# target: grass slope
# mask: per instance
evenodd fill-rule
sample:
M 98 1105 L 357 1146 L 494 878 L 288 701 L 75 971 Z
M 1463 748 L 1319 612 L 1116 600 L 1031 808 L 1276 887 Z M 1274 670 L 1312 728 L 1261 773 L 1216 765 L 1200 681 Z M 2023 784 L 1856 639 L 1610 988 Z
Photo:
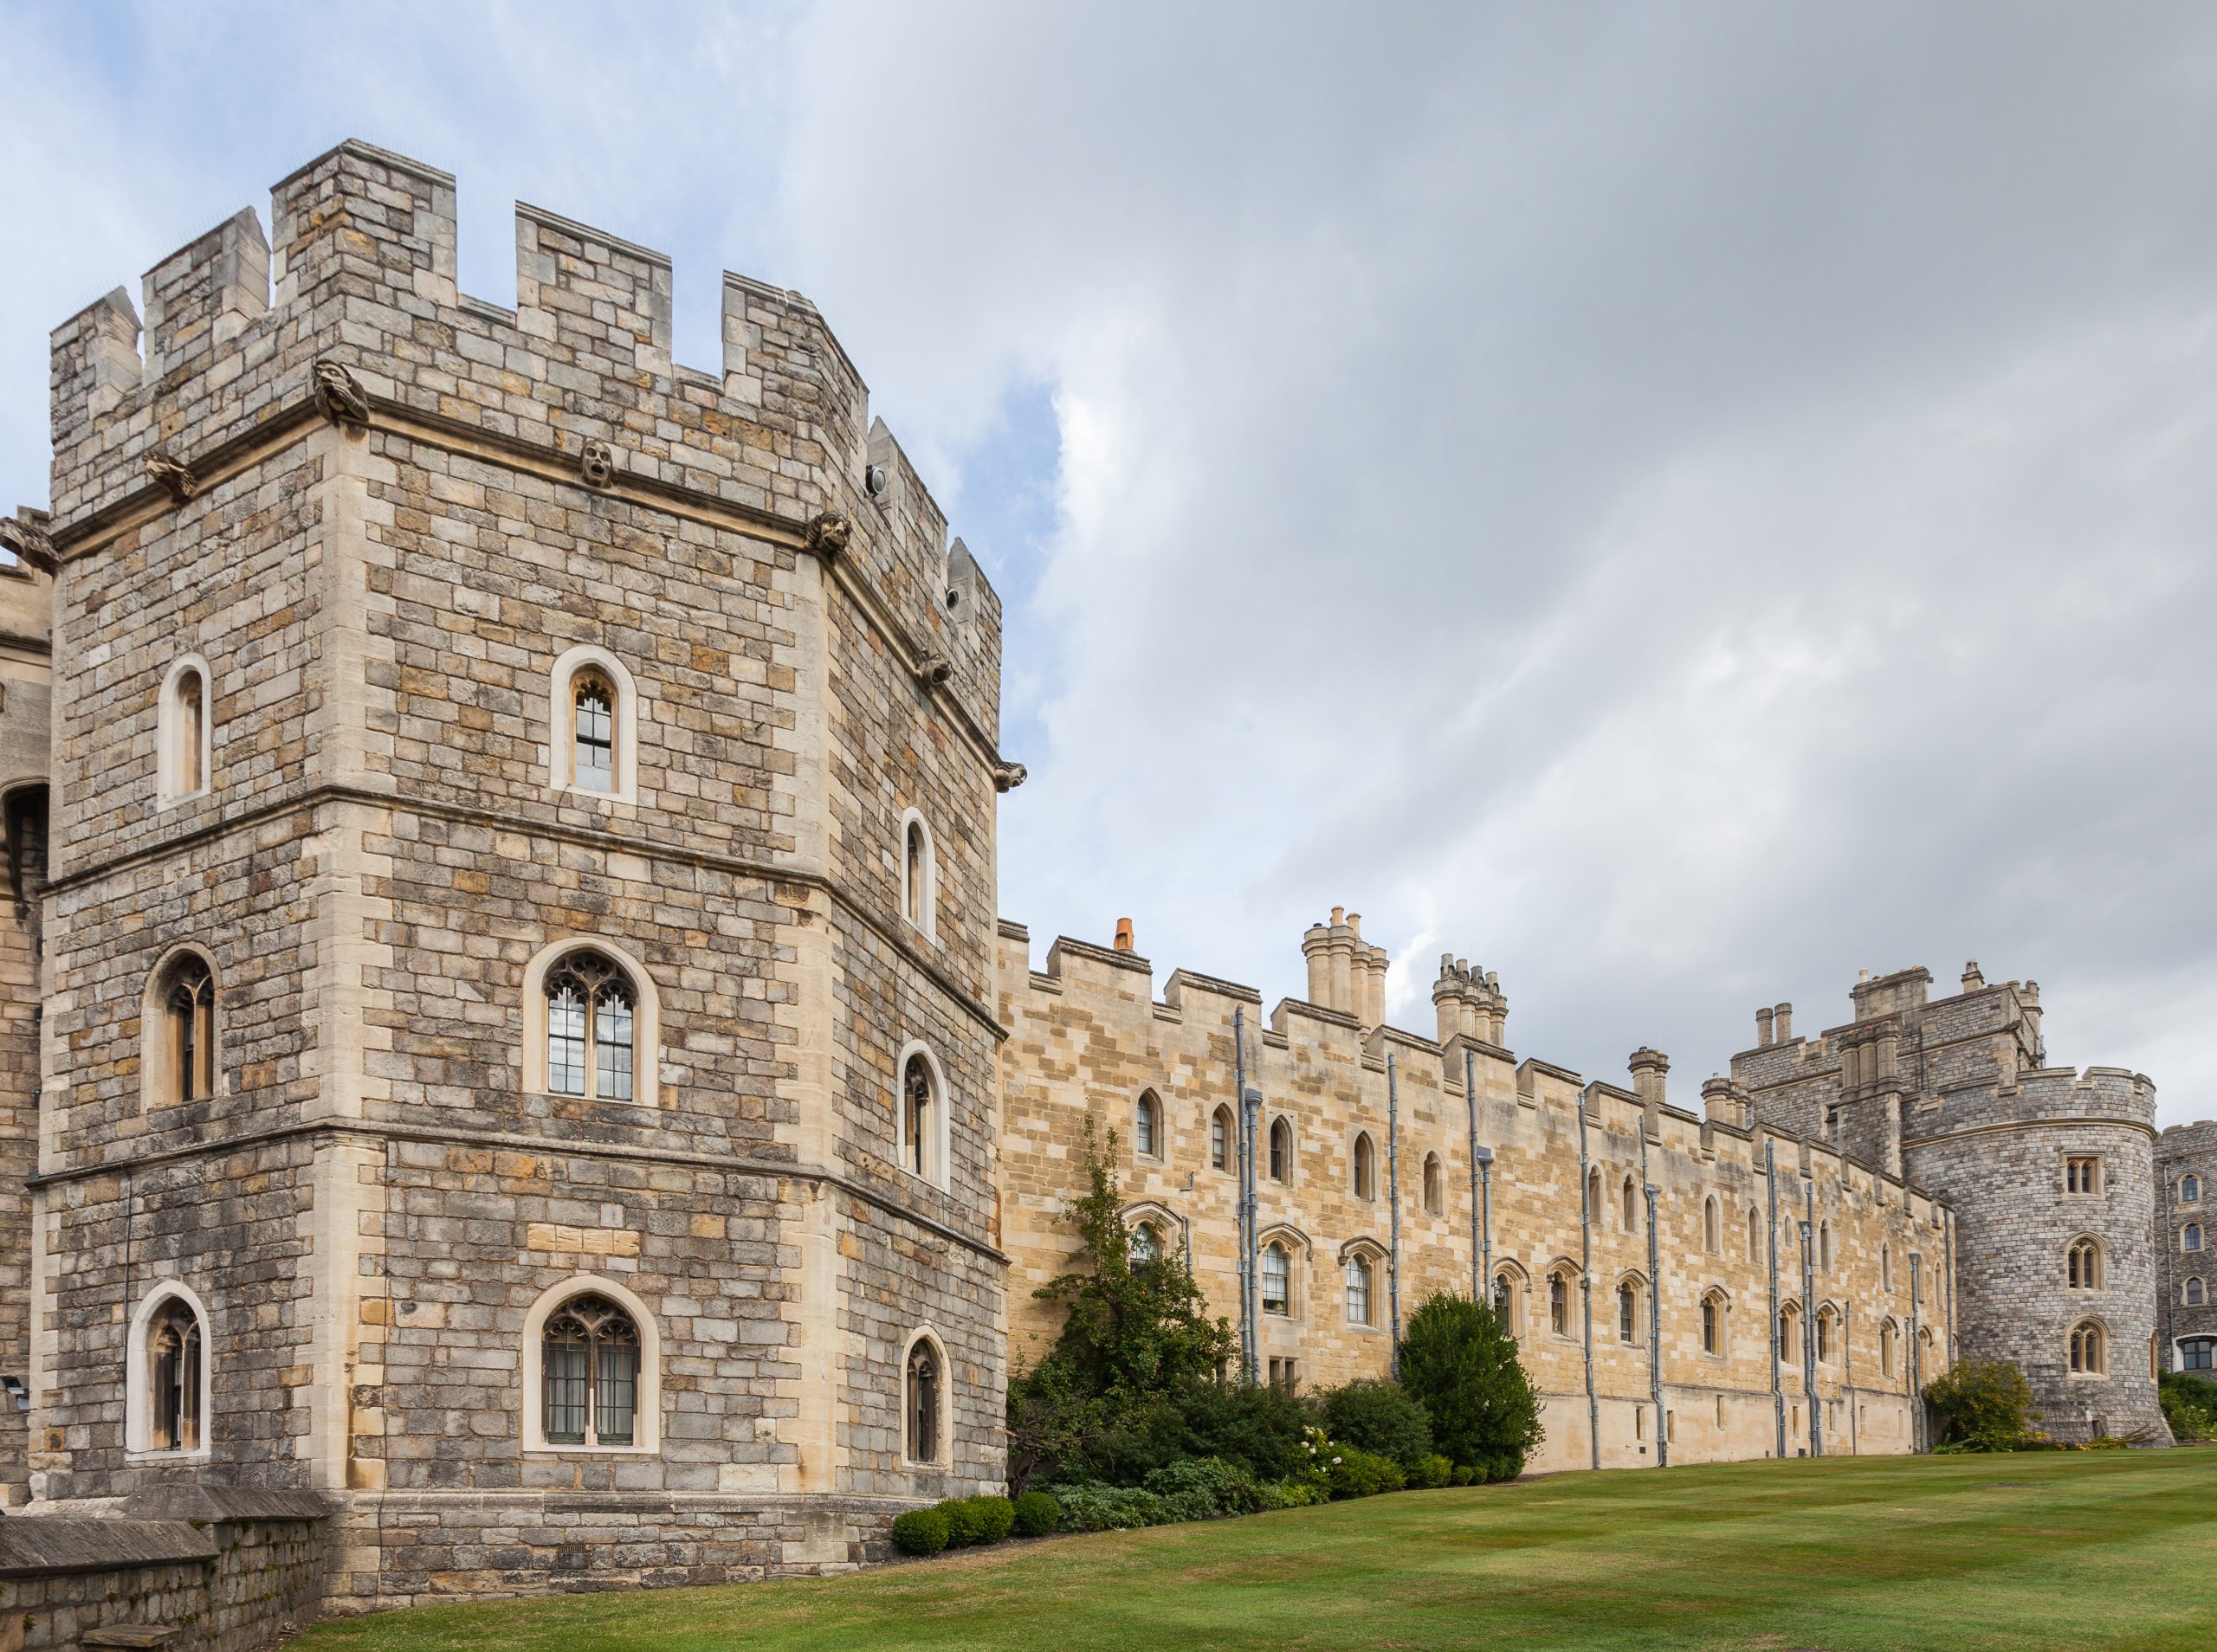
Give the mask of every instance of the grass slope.
M 1867 1649 L 2178 1649 L 2217 1639 L 2217 1448 L 2164 1452 L 1942 1458 L 1839 1459 L 1561 1475 L 1515 1487 L 1413 1493 L 1227 1521 L 1057 1539 L 825 1579 L 424 1608 L 320 1626 L 295 1643 L 297 1652 L 734 1652 L 743 1649 L 964 1649 L 1079 1652 L 1111 1649 L 1742 1648 L 1774 1652 L 1864 1652 Z

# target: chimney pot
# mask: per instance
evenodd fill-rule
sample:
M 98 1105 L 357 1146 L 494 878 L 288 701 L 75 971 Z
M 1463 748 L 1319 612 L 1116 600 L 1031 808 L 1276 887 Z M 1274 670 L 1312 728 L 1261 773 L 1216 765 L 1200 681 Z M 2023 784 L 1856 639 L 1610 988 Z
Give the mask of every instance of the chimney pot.
M 1774 1012 L 1769 1007 L 1757 1009 L 1755 1015 L 1758 1047 L 1768 1047 L 1774 1042 Z
M 1794 1008 L 1790 1002 L 1781 1002 L 1775 1006 L 1774 1011 L 1774 1042 L 1781 1044 L 1792 1042 L 1791 1019 Z
M 1117 920 L 1113 949 L 1120 952 L 1132 952 L 1134 949 L 1134 939 L 1133 920 L 1127 917 Z
M 1356 913 L 1348 913 L 1347 920 L 1348 927 L 1354 936 L 1360 938 L 1361 914 Z
M 1976 959 L 1966 961 L 1961 978 L 1961 984 L 1963 991 L 1969 991 L 1981 989 L 1985 985 L 1982 972 Z
M 1331 909 L 1331 923 L 1334 927 L 1342 926 L 1345 920 L 1345 911 L 1343 907 L 1336 906 Z

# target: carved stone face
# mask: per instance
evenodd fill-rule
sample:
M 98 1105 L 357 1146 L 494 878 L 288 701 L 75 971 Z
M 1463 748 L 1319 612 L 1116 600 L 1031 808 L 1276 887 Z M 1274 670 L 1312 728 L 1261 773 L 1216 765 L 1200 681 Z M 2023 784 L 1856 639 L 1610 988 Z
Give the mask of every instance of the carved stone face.
M 588 487 L 606 487 L 613 483 L 616 469 L 614 450 L 609 442 L 589 438 L 584 444 L 580 459 L 580 475 Z
M 811 519 L 806 531 L 806 542 L 810 549 L 825 557 L 835 557 L 846 550 L 850 536 L 850 525 L 843 514 L 826 512 Z

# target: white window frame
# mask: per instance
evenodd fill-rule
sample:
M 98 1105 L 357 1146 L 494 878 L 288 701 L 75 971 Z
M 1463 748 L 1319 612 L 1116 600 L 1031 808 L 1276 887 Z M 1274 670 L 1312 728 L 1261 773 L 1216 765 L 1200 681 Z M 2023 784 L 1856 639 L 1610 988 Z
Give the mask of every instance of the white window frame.
M 569 649 L 556 660 L 550 674 L 547 771 L 549 789 L 569 798 L 636 803 L 637 800 L 637 694 L 632 675 L 619 659 L 604 649 L 582 644 Z M 616 704 L 611 709 L 611 789 L 604 791 L 578 785 L 574 771 L 575 679 L 580 671 L 594 668 L 608 679 L 615 692 Z
M 912 1039 L 902 1048 L 895 1066 L 894 1100 L 895 1162 L 904 1173 L 914 1178 L 918 1173 L 908 1166 L 909 1141 L 905 1085 L 910 1059 L 921 1056 L 932 1081 L 934 1094 L 933 1115 L 928 1125 L 931 1138 L 924 1143 L 926 1169 L 921 1179 L 945 1191 L 950 1187 L 952 1092 L 941 1064 L 934 1051 L 922 1040 Z
M 206 1461 L 210 1456 L 215 1419 L 212 1374 L 213 1318 L 205 1303 L 190 1286 L 178 1278 L 163 1278 L 152 1285 L 142 1297 L 128 1326 L 126 1353 L 126 1459 L 152 1462 Z M 146 1341 L 152 1321 L 164 1305 L 171 1300 L 182 1301 L 197 1318 L 200 1330 L 199 1365 L 200 1429 L 198 1444 L 191 1449 L 152 1448 L 152 1397 L 150 1389 Z
M 662 1353 L 656 1317 L 631 1290 L 605 1275 L 575 1274 L 544 1290 L 527 1312 L 520 1348 L 522 1378 L 522 1451 L 527 1457 L 548 1458 L 579 1456 L 651 1456 L 660 1455 Z M 541 1363 L 543 1335 L 547 1320 L 568 1301 L 590 1294 L 607 1298 L 626 1312 L 639 1334 L 639 1368 L 636 1386 L 635 1441 L 629 1444 L 548 1443 L 544 1436 L 544 1372 Z
M 212 789 L 213 675 L 204 655 L 191 652 L 175 660 L 164 677 L 159 692 L 157 734 L 157 806 L 165 808 L 209 795 Z M 182 713 L 178 688 L 188 673 L 198 675 L 201 694 L 198 765 L 201 784 L 189 791 L 181 789 L 178 761 L 179 721 Z
M 169 946 L 157 958 L 143 985 L 139 1021 L 139 1055 L 141 1115 L 149 1117 L 155 1110 L 184 1105 L 171 1100 L 174 1089 L 167 1021 L 166 983 L 174 965 L 184 957 L 197 958 L 208 971 L 211 985 L 210 1074 L 210 1099 L 224 1097 L 229 1094 L 223 1056 L 224 997 L 223 978 L 209 949 L 195 942 L 182 942 Z
M 918 810 L 911 806 L 902 815 L 895 847 L 900 894 L 899 911 L 902 920 L 936 946 L 942 945 L 936 928 L 936 906 L 939 881 L 936 861 L 936 840 L 930 825 Z M 916 906 L 919 917 L 912 920 L 908 915 L 911 894 L 908 851 L 908 835 L 912 827 L 920 830 L 922 838 L 921 884 Z
M 588 951 L 603 954 L 624 971 L 634 988 L 633 1023 L 633 1096 L 630 1100 L 611 1100 L 608 1107 L 663 1107 L 659 991 L 653 978 L 639 960 L 621 946 L 598 935 L 573 935 L 546 944 L 526 964 L 522 984 L 521 1085 L 524 1094 L 549 1094 L 547 1061 L 547 1009 L 545 988 L 546 974 L 570 953 Z M 566 1096 L 565 1100 L 591 1099 Z

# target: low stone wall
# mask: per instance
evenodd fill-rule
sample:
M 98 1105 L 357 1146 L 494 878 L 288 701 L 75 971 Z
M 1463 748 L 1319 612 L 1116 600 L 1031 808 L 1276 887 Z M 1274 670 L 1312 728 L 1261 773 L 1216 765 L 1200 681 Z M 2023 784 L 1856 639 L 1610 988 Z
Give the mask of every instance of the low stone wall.
M 65 1504 L 0 1519 L 0 1652 L 64 1652 L 105 1646 L 159 1645 L 167 1652 L 259 1652 L 314 1616 L 327 1578 L 330 1542 L 322 1500 L 306 1494 L 193 1491 L 76 1510 Z

